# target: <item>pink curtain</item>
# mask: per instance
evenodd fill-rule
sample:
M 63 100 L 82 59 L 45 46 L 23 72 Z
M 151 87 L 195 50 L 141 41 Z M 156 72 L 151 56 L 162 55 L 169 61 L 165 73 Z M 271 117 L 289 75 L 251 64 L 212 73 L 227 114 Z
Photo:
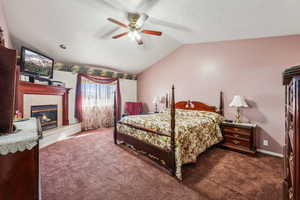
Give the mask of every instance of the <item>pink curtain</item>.
M 116 106 L 117 120 L 121 119 L 120 118 L 121 108 L 121 100 L 119 82 L 118 78 L 108 78 L 104 77 L 94 76 L 83 74 L 78 74 L 77 82 L 76 95 L 76 99 L 75 116 L 82 124 L 82 128 L 85 130 L 89 129 L 93 129 L 105 127 L 109 127 L 113 125 L 113 106 L 114 92 L 116 95 L 117 104 Z

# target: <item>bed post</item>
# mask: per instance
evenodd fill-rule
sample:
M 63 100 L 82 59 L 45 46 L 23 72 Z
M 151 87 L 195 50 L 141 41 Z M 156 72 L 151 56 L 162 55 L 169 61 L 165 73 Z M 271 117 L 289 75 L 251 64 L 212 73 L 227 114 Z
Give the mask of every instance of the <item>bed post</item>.
M 172 160 L 173 164 L 172 175 L 175 176 L 176 174 L 176 159 L 175 150 L 176 152 L 175 145 L 175 104 L 174 85 L 172 85 L 171 108 L 171 139 L 171 146 Z
M 219 110 L 219 114 L 223 116 L 224 116 L 224 106 L 223 97 L 223 93 L 224 92 L 220 91 L 220 99 Z
M 169 101 L 168 97 L 169 99 L 168 94 L 167 92 L 166 97 L 166 106 L 165 104 L 166 108 L 169 108 Z
M 114 92 L 114 131 L 113 135 L 114 139 L 114 143 L 117 144 L 117 114 L 116 109 L 117 111 L 116 100 L 116 92 Z

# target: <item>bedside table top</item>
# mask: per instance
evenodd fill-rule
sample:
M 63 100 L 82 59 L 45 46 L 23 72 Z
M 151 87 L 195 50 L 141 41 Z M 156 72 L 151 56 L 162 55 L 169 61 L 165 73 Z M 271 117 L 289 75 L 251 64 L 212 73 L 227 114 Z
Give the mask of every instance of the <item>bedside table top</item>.
M 254 128 L 258 125 L 254 124 L 248 123 L 242 123 L 228 122 L 224 121 L 220 124 L 222 125 L 226 125 L 235 127 Z

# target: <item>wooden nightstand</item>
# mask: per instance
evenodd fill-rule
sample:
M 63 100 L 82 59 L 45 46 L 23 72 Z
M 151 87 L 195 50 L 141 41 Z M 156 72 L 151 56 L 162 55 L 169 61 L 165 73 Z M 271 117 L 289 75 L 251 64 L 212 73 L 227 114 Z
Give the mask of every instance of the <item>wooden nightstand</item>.
M 224 138 L 223 143 L 222 141 L 221 146 L 232 149 L 247 153 L 255 154 L 256 152 L 256 139 L 255 141 L 256 133 L 256 125 L 254 124 L 244 123 L 240 123 L 222 122 L 220 127 Z

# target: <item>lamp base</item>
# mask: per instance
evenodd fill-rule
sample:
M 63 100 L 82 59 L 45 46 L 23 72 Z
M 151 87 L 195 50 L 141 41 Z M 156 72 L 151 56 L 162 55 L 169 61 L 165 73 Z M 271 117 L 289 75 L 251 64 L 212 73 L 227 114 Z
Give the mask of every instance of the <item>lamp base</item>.
M 240 109 L 241 108 L 237 107 L 237 111 L 235 116 L 236 116 L 235 124 L 236 123 L 241 123 L 240 118 Z
M 155 109 L 154 113 L 158 113 L 158 106 L 159 105 L 155 104 Z

